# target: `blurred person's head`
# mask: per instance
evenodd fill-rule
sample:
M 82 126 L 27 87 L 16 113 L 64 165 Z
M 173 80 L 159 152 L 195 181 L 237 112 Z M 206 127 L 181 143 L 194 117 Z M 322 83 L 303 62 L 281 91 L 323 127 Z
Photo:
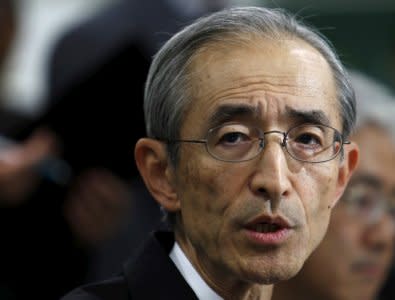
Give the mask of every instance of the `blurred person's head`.
M 323 237 L 328 224 L 332 206 L 340 197 L 357 162 L 358 149 L 346 140 L 355 120 L 354 94 L 342 65 L 328 43 L 316 32 L 282 11 L 247 7 L 222 11 L 199 20 L 172 37 L 155 56 L 148 75 L 144 105 L 148 138 L 140 139 L 135 148 L 136 162 L 149 190 L 171 217 L 177 242 L 203 278 L 222 296 L 238 298 L 244 293 L 260 291 L 262 287 L 294 276 Z
M 333 210 L 327 233 L 322 242 L 306 262 L 301 271 L 289 281 L 281 283 L 275 287 L 273 300 L 298 299 L 307 300 L 311 299 L 330 300 L 372 300 L 376 298 L 387 276 L 392 262 L 394 246 L 395 222 L 395 125 L 394 117 L 395 111 L 395 98 L 385 89 L 374 81 L 358 73 L 353 72 L 351 78 L 356 92 L 358 117 L 356 130 L 351 138 L 360 146 L 360 162 L 343 196 Z
M 0 69 L 6 56 L 7 55 L 15 33 L 15 14 L 13 0 L 0 0 Z

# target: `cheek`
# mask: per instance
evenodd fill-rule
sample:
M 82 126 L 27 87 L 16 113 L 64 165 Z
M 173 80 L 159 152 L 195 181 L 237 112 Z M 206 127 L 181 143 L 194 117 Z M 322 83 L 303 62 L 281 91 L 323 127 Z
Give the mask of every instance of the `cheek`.
M 317 166 L 314 166 L 305 172 L 305 178 L 306 182 L 301 189 L 308 189 L 308 195 L 303 199 L 314 199 L 310 203 L 306 203 L 309 213 L 313 216 L 319 217 L 328 215 L 332 209 L 331 205 L 335 198 L 336 192 L 337 172 L 337 168 L 329 165 L 322 164 Z
M 331 209 L 332 211 L 331 204 L 334 200 L 336 188 L 336 183 L 337 178 L 334 178 L 335 170 L 333 167 L 325 166 L 325 164 L 319 165 L 310 165 L 298 175 L 298 187 L 300 199 L 302 199 L 306 216 L 307 225 L 310 232 L 310 238 L 311 248 L 315 249 L 323 237 L 326 232 L 330 217 Z
M 237 201 L 234 196 L 241 194 L 244 182 L 240 175 L 242 172 L 238 166 L 234 164 L 230 165 L 215 160 L 202 154 L 192 153 L 193 152 L 185 153 L 185 157 L 193 154 L 194 160 L 189 160 L 184 166 L 180 166 L 178 180 L 179 196 L 181 203 L 182 216 L 185 226 L 195 232 L 204 233 L 208 236 L 219 234 L 227 225 L 228 216 L 232 215 L 232 209 Z
M 194 160 L 187 163 L 183 169 L 179 174 L 182 182 L 179 186 L 182 190 L 189 194 L 189 197 L 198 198 L 200 201 L 193 201 L 196 205 L 201 207 L 208 211 L 215 210 L 216 214 L 220 213 L 228 207 L 232 202 L 235 195 L 241 195 L 246 180 L 240 175 L 244 173 L 242 165 L 232 164 L 222 162 L 213 159 L 207 155 L 198 154 L 190 152 L 185 156 L 193 155 Z

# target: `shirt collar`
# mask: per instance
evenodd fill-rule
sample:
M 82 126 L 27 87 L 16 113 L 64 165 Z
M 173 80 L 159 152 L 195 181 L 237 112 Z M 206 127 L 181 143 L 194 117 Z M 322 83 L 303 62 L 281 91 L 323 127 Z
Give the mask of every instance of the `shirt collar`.
M 209 287 L 187 258 L 177 242 L 176 241 L 169 255 L 171 259 L 184 278 L 191 288 L 195 293 L 199 299 L 210 300 L 224 300 L 216 292 Z

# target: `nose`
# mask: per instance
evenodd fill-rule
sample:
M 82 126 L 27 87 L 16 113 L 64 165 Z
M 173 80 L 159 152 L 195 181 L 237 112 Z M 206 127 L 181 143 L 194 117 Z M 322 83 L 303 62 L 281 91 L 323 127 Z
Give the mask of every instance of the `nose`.
M 280 199 L 288 196 L 291 190 L 290 173 L 288 166 L 288 161 L 285 154 L 283 144 L 283 137 L 282 132 L 273 131 L 268 133 L 281 133 L 268 136 L 265 133 L 265 139 L 263 151 L 257 159 L 255 170 L 251 178 L 250 184 L 252 192 L 259 196 L 272 201 L 273 205 Z
M 368 247 L 372 250 L 377 251 L 381 251 L 385 249 L 391 249 L 394 243 L 395 233 L 395 222 L 392 217 L 387 214 L 383 214 L 380 219 L 376 222 L 367 226 L 366 230 L 363 236 L 363 241 L 367 247 Z

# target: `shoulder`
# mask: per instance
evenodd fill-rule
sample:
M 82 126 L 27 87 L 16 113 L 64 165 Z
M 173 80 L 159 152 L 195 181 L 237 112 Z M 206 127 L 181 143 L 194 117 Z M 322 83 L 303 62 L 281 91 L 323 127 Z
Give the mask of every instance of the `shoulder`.
M 128 290 L 126 282 L 123 277 L 114 277 L 114 278 L 100 282 L 87 285 L 78 288 L 65 295 L 61 300 L 124 300 L 128 299 Z

